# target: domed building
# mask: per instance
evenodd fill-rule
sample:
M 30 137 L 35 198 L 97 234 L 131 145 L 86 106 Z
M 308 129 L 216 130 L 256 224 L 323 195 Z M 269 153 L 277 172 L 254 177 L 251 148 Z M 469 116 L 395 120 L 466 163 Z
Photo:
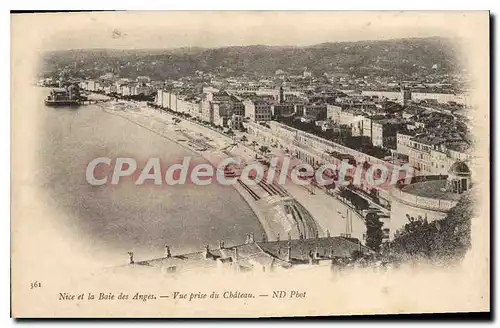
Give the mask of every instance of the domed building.
M 470 189 L 471 183 L 471 172 L 468 166 L 463 162 L 459 161 L 456 162 L 450 167 L 447 179 L 447 190 L 451 192 L 460 194 Z
M 471 172 L 468 166 L 464 162 L 458 161 L 451 166 L 448 175 L 437 175 L 419 176 L 412 178 L 411 184 L 405 184 L 399 183 L 391 189 L 391 198 L 390 239 L 393 239 L 395 233 L 409 222 L 407 218 L 422 219 L 426 219 L 430 222 L 436 220 L 444 218 L 449 210 L 456 205 L 462 194 L 472 187 L 471 178 Z

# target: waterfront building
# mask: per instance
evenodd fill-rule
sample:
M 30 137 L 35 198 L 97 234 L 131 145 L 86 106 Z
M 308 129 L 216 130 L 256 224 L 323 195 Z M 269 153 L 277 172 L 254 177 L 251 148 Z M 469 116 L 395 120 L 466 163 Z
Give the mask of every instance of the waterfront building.
M 153 91 L 153 89 L 149 86 L 143 83 L 138 83 L 140 84 L 136 84 L 132 87 L 134 88 L 132 94 L 135 95 L 150 95 Z
M 183 113 L 184 114 L 189 112 L 189 104 L 184 100 L 182 96 L 179 96 L 177 99 L 177 105 L 175 111 L 179 113 Z
M 203 99 L 200 103 L 200 109 L 201 113 L 200 118 L 203 121 L 207 123 L 214 123 L 214 113 L 212 105 L 211 107 L 211 102 L 205 99 Z
M 92 91 L 91 92 L 97 91 L 96 86 L 96 81 L 94 80 L 88 80 L 87 83 L 86 88 L 87 86 L 86 90 L 88 91 Z
M 227 127 L 230 120 L 232 116 L 232 110 L 231 106 L 229 102 L 225 102 L 213 101 L 211 103 L 213 114 L 213 123 L 216 125 L 223 127 Z
M 116 86 L 113 84 L 108 84 L 103 87 L 103 90 L 105 94 L 109 94 L 116 93 Z
M 168 107 L 172 110 L 176 112 L 178 111 L 178 95 L 174 92 L 168 92 L 169 98 L 168 96 L 169 101 L 169 105 Z
M 129 81 L 129 80 L 125 78 L 121 78 L 114 83 L 117 89 L 117 93 L 120 94 L 122 93 L 122 85 L 126 85 Z
M 245 117 L 248 117 L 251 121 L 256 122 L 263 122 L 270 121 L 272 117 L 271 105 L 267 102 L 258 100 L 252 100 L 246 99 L 243 103 L 245 107 Z
M 243 126 L 244 116 L 236 114 L 235 115 L 234 111 L 228 123 L 229 126 L 233 129 L 239 129 Z
M 125 97 L 126 96 L 128 96 L 132 95 L 131 92 L 131 86 L 129 84 L 125 84 L 121 86 L 121 95 Z
M 94 92 L 98 91 L 102 91 L 103 90 L 103 86 L 101 82 L 99 81 L 95 81 L 94 88 L 93 92 L 94 90 Z
M 88 90 L 88 81 L 81 81 L 79 84 L 80 89 L 84 90 Z
M 207 101 L 213 101 L 213 94 L 218 93 L 219 91 L 219 89 L 212 87 L 208 87 L 204 86 L 202 89 L 203 96 L 205 97 Z
M 245 106 L 242 101 L 242 100 L 235 96 L 232 96 L 231 99 L 232 110 L 233 114 L 239 116 L 244 117 L 245 115 Z
M 156 100 L 156 104 L 162 108 L 170 108 L 170 93 L 164 90 L 160 89 L 158 89 L 157 92 Z

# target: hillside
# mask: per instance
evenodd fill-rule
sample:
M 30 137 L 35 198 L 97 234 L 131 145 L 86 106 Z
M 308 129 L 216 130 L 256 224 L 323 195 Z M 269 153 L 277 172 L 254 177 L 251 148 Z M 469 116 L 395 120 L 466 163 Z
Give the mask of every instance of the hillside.
M 252 74 L 262 75 L 273 74 L 276 70 L 281 69 L 293 74 L 302 72 L 306 67 L 314 73 L 319 74 L 326 72 L 340 72 L 358 75 L 398 76 L 402 78 L 413 73 L 430 70 L 433 65 L 437 64 L 441 72 L 452 73 L 458 69 L 456 47 L 446 38 L 415 38 L 392 40 L 326 43 L 305 47 L 253 45 L 206 49 L 200 48 L 121 50 L 100 49 L 59 51 L 44 53 L 41 75 L 50 76 L 65 68 L 71 76 L 87 77 L 96 77 L 107 72 L 113 72 L 125 76 L 148 75 L 155 79 L 177 78 L 192 74 L 197 70 L 221 74 L 227 73 L 231 75 Z

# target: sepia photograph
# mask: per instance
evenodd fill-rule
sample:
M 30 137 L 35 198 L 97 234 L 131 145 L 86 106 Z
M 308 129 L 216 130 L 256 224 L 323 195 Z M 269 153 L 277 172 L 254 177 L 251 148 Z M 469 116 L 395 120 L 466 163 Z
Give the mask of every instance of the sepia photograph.
M 99 12 L 11 13 L 11 315 L 16 318 L 175 318 L 239 318 L 490 312 L 490 25 L 489 11 L 153 11 Z

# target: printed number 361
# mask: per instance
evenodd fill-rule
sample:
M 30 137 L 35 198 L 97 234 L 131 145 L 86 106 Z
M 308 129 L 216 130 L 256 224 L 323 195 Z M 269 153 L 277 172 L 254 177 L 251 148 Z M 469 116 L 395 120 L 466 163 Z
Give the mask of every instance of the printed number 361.
M 37 281 L 34 281 L 30 283 L 30 289 L 40 288 L 41 287 L 41 283 Z

